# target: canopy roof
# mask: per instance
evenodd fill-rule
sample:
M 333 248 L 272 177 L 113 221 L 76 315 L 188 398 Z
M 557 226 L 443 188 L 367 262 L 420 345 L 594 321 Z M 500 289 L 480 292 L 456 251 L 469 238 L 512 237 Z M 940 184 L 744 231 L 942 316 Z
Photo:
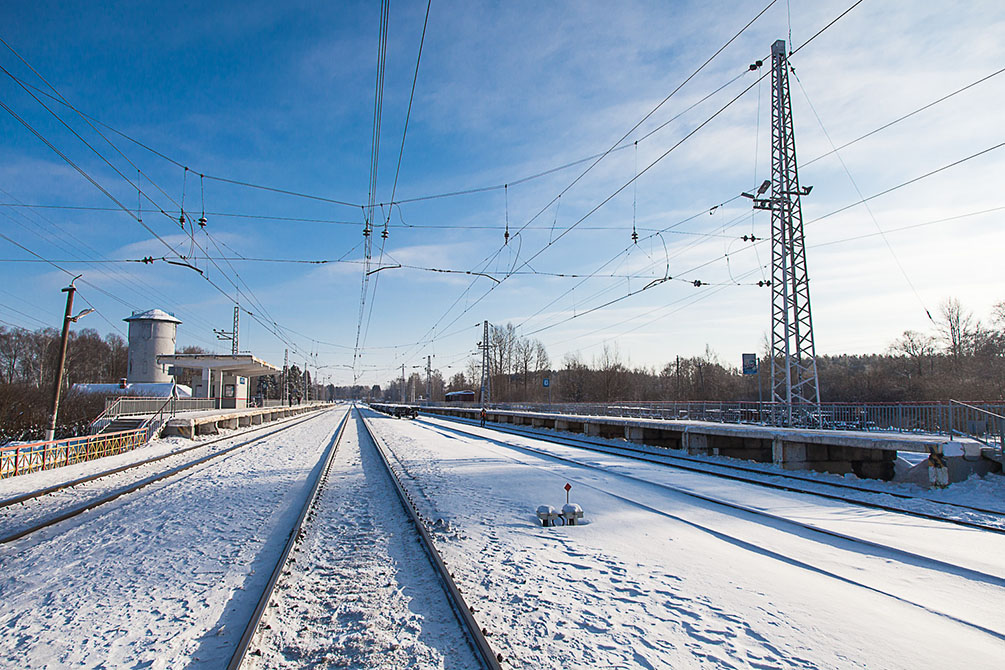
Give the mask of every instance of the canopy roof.
M 229 372 L 239 376 L 252 377 L 276 374 L 280 369 L 249 354 L 228 355 L 208 354 L 166 354 L 157 356 L 157 363 L 171 365 L 182 368 L 203 370 L 208 369 Z

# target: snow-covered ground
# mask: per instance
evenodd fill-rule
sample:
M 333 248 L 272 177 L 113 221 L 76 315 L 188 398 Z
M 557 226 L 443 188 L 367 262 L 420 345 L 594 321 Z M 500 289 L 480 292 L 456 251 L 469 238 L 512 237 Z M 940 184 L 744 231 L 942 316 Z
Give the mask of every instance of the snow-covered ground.
M 925 500 L 977 507 L 1005 514 L 1005 476 L 998 474 L 984 476 L 974 475 L 963 481 L 952 483 L 947 488 L 937 489 L 910 482 L 885 482 L 880 480 L 859 478 L 853 474 L 842 475 L 808 470 L 792 472 L 770 463 L 760 463 L 713 455 L 695 456 L 682 450 L 652 447 L 636 444 L 627 445 L 624 440 L 592 436 L 587 438 L 582 435 L 540 427 L 502 425 L 497 426 L 503 433 L 509 432 L 584 440 L 615 450 L 629 446 L 634 449 L 649 449 L 652 453 L 684 457 L 729 471 L 741 464 L 744 468 L 761 472 L 768 476 L 798 476 L 810 482 L 848 484 L 880 494 L 895 494 L 912 497 L 911 510 L 939 513 L 939 507 L 925 504 Z M 444 426 L 452 424 L 477 425 L 476 421 L 453 418 L 423 416 L 422 421 L 441 421 Z M 908 452 L 897 452 L 910 465 L 916 465 L 927 460 L 927 455 Z M 984 522 L 989 520 L 972 515 L 961 514 L 961 516 Z M 902 504 L 887 497 L 884 504 Z M 769 481 L 782 482 L 777 479 Z
M 80 482 L 68 488 L 0 508 L 0 537 L 7 538 L 53 519 L 93 505 L 176 470 L 218 454 L 222 457 L 231 451 L 240 448 L 247 443 L 284 429 L 287 425 L 309 420 L 309 415 L 274 424 L 269 424 L 260 430 L 248 429 L 227 432 L 232 434 L 210 440 L 206 439 L 195 441 L 170 438 L 172 448 L 165 452 L 162 444 L 151 443 L 152 448 L 142 448 L 112 457 L 121 463 L 116 466 L 105 465 L 94 473 L 102 476 L 90 481 L 80 481 L 82 477 L 77 471 L 82 465 L 93 471 L 102 459 L 34 474 L 23 478 L 65 482 Z M 127 465 L 134 466 L 120 472 L 112 472 Z M 30 492 L 46 488 L 32 486 Z
M 321 413 L 310 420 L 233 453 L 0 548 L 0 629 L 0 666 L 13 668 L 112 667 L 155 668 L 224 667 L 233 651 L 307 493 L 320 458 L 345 410 Z
M 234 430 L 224 429 L 217 435 L 197 435 L 194 440 L 178 436 L 155 439 L 129 451 L 88 461 L 0 480 L 0 501 L 5 500 L 77 479 L 90 476 L 120 467 L 184 449 L 196 443 L 213 441 L 229 435 L 256 435 L 273 430 L 290 422 L 301 420 L 307 415 L 299 415 L 291 418 L 252 427 Z
M 1005 537 L 834 502 L 695 475 L 674 482 L 817 525 L 882 544 L 891 543 L 917 556 L 860 544 L 697 500 L 657 485 L 674 475 L 666 468 L 486 430 L 491 443 L 430 424 L 379 417 L 374 423 L 409 475 L 427 516 L 449 520 L 453 532 L 440 535 L 439 546 L 495 647 L 517 668 L 605 667 L 814 667 L 827 668 L 1000 667 L 1005 647 L 1005 624 L 1000 605 L 1005 599 Z M 538 504 L 562 505 L 565 482 L 573 483 L 572 500 L 586 509 L 586 525 L 542 529 L 533 515 Z M 519 442 L 605 467 L 602 471 L 507 446 Z M 936 561 L 962 565 L 954 569 Z
M 999 668 L 1005 653 L 1005 536 L 722 479 L 487 429 L 436 421 L 394 420 L 366 411 L 391 450 L 418 506 L 436 524 L 433 538 L 494 649 L 514 668 Z M 0 548 L 0 667 L 218 668 L 227 664 L 344 412 L 330 411 L 215 461 Z M 352 418 L 312 526 L 269 618 L 258 667 L 470 667 L 471 652 L 365 438 Z M 562 507 L 565 483 L 587 515 L 580 526 L 542 528 L 533 513 L 541 503 Z M 84 473 L 65 469 L 0 483 L 1 497 Z M 766 517 L 694 497 L 718 498 L 775 516 Z
M 316 512 L 289 572 L 279 581 L 273 607 L 268 608 L 254 645 L 263 655 L 246 657 L 248 668 L 350 667 L 355 668 L 446 668 L 452 670 L 480 667 L 449 605 L 444 592 L 367 433 L 353 413 L 316 507 Z

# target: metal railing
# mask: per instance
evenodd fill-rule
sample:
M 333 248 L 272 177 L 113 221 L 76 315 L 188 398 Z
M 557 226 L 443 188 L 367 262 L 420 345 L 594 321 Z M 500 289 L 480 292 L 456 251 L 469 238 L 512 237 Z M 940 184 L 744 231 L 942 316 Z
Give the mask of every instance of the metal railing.
M 891 403 L 824 403 L 819 406 L 793 406 L 792 415 L 801 419 L 792 423 L 793 427 L 840 430 L 959 435 L 968 435 L 1001 445 L 1005 423 L 1005 403 L 967 402 L 952 401 L 946 402 Z M 663 401 L 657 402 L 581 403 L 493 403 L 490 407 L 507 410 L 651 419 L 701 421 L 721 423 L 785 426 L 789 408 L 783 403 L 747 401 Z M 445 407 L 480 407 L 477 403 L 421 403 Z
M 950 399 L 949 425 L 949 434 L 969 437 L 989 447 L 1005 450 L 1005 412 L 1001 405 L 979 406 Z
M 147 439 L 147 427 L 137 429 L 105 434 L 91 435 L 0 447 L 0 479 L 26 474 L 91 460 L 128 451 L 145 443 Z
M 172 416 L 178 412 L 217 409 L 219 405 L 219 398 L 189 398 L 139 397 L 119 397 L 106 399 L 106 409 L 99 418 L 113 418 L 117 416 L 141 414 L 148 414 L 160 412 L 165 403 L 169 403 L 167 411 Z

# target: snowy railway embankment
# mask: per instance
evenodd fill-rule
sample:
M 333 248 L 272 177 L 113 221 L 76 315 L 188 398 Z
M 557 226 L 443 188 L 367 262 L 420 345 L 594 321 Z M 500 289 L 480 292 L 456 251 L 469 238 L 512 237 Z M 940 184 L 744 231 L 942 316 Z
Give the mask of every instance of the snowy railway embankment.
M 909 501 L 910 496 L 951 496 L 953 491 L 927 492 L 872 482 L 796 473 L 798 482 L 761 465 L 741 474 L 707 459 L 658 462 L 629 443 L 583 444 L 567 436 L 515 433 L 435 418 L 402 421 L 364 409 L 347 416 L 345 407 L 200 442 L 181 452 L 176 442 L 149 446 L 137 466 L 7 507 L 0 532 L 28 534 L 0 545 L 3 638 L 0 665 L 15 667 L 226 667 L 229 661 L 245 667 L 480 668 L 477 638 L 462 624 L 469 615 L 504 668 L 634 667 L 646 668 L 855 667 L 998 667 L 1005 648 L 1005 535 L 996 506 L 947 523 L 936 500 Z M 542 527 L 534 512 L 540 504 L 562 507 L 568 483 L 570 499 L 586 511 L 578 526 Z M 34 474 L 36 490 L 51 485 L 54 472 Z M 65 478 L 83 477 L 94 464 L 83 464 Z M 423 551 L 423 530 L 435 552 Z
M 0 664 L 9 667 L 123 666 L 219 668 L 226 665 L 300 507 L 324 451 L 346 410 L 321 412 L 206 463 L 199 464 L 67 520 L 0 547 L 0 562 L 4 567 L 0 596 L 5 606 L 0 622 L 7 633 L 0 644 Z M 61 495 L 76 496 L 72 489 Z M 239 433 L 232 441 L 244 441 Z
M 440 538 L 441 551 L 455 566 L 465 594 L 473 594 L 494 644 L 515 667 L 950 667 L 965 659 L 967 667 L 996 667 L 1005 646 L 1005 632 L 998 605 L 1005 597 L 1005 535 L 787 491 L 779 491 L 611 455 L 473 428 L 478 436 L 457 432 L 455 423 L 378 418 L 373 422 L 410 478 L 428 517 L 444 519 L 452 530 Z M 586 510 L 585 525 L 542 529 L 533 514 L 538 504 L 561 505 L 566 482 L 572 483 L 572 499 Z

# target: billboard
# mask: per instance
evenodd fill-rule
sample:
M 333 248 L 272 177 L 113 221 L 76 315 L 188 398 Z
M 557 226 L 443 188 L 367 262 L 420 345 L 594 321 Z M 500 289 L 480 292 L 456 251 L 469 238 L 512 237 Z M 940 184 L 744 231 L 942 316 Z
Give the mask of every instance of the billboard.
M 750 353 L 744 353 L 742 356 L 742 375 L 754 375 L 758 373 L 758 359 L 756 354 Z

